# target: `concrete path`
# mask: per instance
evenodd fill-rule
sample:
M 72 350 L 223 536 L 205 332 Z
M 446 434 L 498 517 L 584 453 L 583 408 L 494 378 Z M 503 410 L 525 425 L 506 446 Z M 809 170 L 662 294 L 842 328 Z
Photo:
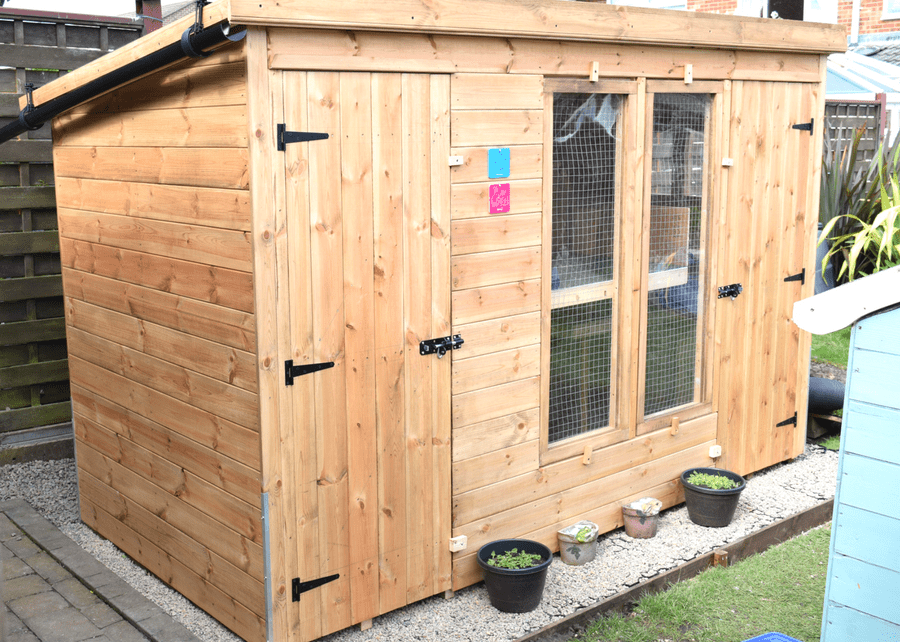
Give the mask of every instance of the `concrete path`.
M 199 642 L 195 636 L 86 552 L 21 499 L 0 503 L 0 557 L 3 573 L 2 591 L 4 604 L 2 614 L 5 633 L 1 638 L 6 642 Z

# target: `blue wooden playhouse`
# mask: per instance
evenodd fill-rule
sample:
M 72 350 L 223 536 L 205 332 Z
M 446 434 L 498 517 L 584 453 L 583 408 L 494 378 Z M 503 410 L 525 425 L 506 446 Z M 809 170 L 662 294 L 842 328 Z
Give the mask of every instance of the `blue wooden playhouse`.
M 815 334 L 829 333 L 853 324 L 851 337 L 844 405 L 840 457 L 822 627 L 821 642 L 844 642 L 848 640 L 864 640 L 868 642 L 897 642 L 900 638 L 900 331 L 900 270 L 900 266 L 795 303 L 794 320 L 798 326 Z

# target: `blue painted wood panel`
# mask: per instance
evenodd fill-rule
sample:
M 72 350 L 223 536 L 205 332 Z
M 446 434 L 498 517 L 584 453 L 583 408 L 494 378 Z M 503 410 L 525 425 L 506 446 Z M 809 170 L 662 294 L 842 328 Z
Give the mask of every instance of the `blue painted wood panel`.
M 900 356 L 896 355 L 864 350 L 854 350 L 852 372 L 848 371 L 849 382 L 848 391 L 850 399 L 887 407 L 900 408 L 900 398 L 896 374 L 900 372 Z
M 899 308 L 855 322 L 852 330 L 837 488 L 823 617 L 821 642 L 900 642 L 900 331 L 900 312 Z
M 842 453 L 843 458 L 839 481 L 841 485 L 838 505 L 847 504 L 858 508 L 900 520 L 900 465 L 863 457 L 850 453 Z
M 856 322 L 854 329 L 856 329 L 856 348 L 900 355 L 900 333 L 897 332 L 900 321 L 900 315 L 895 311 L 891 311 Z
M 843 605 L 858 611 L 863 612 L 896 625 L 900 625 L 900 608 L 898 608 L 898 596 L 900 596 L 900 573 L 865 563 L 836 553 L 832 558 L 830 594 L 827 596 L 830 602 Z M 852 639 L 863 641 L 869 638 L 862 634 Z
M 842 503 L 838 508 L 838 516 L 833 528 L 837 531 L 834 540 L 834 551 L 870 564 L 896 570 L 900 568 L 900 521 L 883 515 L 862 510 Z M 896 608 L 900 611 L 900 602 Z M 900 594 L 896 597 L 900 601 Z
M 845 406 L 844 423 L 843 448 L 847 452 L 891 462 L 900 462 L 900 410 L 850 400 Z M 900 396 L 900 388 L 896 393 Z
M 900 642 L 900 626 L 879 619 L 867 614 L 835 604 L 828 604 L 826 608 L 825 616 L 826 626 L 826 633 L 819 642 Z

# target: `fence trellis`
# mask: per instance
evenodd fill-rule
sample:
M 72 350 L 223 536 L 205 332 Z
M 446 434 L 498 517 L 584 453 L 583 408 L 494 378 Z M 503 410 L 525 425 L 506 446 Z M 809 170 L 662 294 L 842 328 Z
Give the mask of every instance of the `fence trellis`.
M 36 428 L 69 421 L 71 416 L 60 262 L 49 124 L 18 139 L 0 145 L 0 443 L 15 443 L 15 437 Z M 93 17 L 0 8 L 0 127 L 19 116 L 19 99 L 27 82 L 40 86 L 141 36 L 142 25 L 127 19 Z
M 875 156 L 885 130 L 886 114 L 886 98 L 885 94 L 878 94 L 878 100 L 872 101 L 853 101 L 827 100 L 825 114 L 826 140 L 833 140 L 842 139 L 846 141 L 851 140 L 857 128 L 863 127 L 864 131 L 858 150 L 858 158 L 861 165 L 866 166 Z

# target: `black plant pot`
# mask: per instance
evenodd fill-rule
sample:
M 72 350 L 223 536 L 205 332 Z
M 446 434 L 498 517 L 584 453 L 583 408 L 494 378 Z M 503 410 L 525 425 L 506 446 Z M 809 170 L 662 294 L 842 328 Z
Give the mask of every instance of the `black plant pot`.
M 507 539 L 490 542 L 481 547 L 477 554 L 477 560 L 484 572 L 484 579 L 491 604 L 500 611 L 514 613 L 524 613 L 536 609 L 541 600 L 548 568 L 552 560 L 552 553 L 548 547 L 536 541 L 521 539 Z M 541 556 L 541 562 L 536 566 L 524 569 L 506 569 L 487 565 L 493 551 L 499 555 L 514 549 Z
M 724 527 L 729 525 L 733 518 L 738 502 L 740 494 L 744 489 L 746 484 L 743 477 L 733 472 L 721 469 L 705 468 L 692 468 L 683 472 L 680 479 L 684 489 L 686 503 L 690 520 L 699 525 L 711 527 Z M 738 487 L 726 490 L 716 490 L 694 485 L 687 482 L 687 478 L 695 472 L 726 476 L 737 483 Z

